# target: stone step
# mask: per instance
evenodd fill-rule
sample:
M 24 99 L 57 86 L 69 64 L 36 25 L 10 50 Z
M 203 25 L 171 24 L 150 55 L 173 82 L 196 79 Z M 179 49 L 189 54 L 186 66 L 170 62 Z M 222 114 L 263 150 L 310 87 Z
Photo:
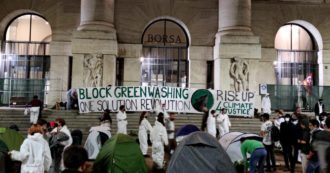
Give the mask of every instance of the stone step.
M 103 113 L 94 113 L 80 114 L 75 110 L 71 111 L 63 110 L 55 110 L 45 109 L 42 114 L 44 119 L 48 121 L 53 121 L 57 118 L 60 117 L 64 118 L 70 130 L 79 129 L 83 132 L 83 139 L 87 138 L 88 132 L 90 127 L 94 126 L 99 125 L 98 117 Z M 12 109 L 0 109 L 0 127 L 7 127 L 12 124 L 17 124 L 19 127 L 22 134 L 25 135 L 27 134 L 27 130 L 30 126 L 29 120 L 29 116 L 24 116 L 24 108 L 16 108 Z M 249 118 L 238 118 L 230 118 L 232 124 L 231 131 L 239 131 L 246 132 L 259 133 L 261 123 L 259 119 Z M 203 115 L 201 114 L 178 114 L 175 121 L 176 124 L 176 128 L 180 128 L 182 126 L 186 124 L 193 124 L 200 128 Z M 128 124 L 127 128 L 129 133 L 133 135 L 137 135 L 138 131 L 138 125 L 140 113 L 127 113 Z M 111 113 L 112 118 L 113 122 L 111 126 L 112 130 L 112 135 L 116 133 L 117 126 L 116 121 L 116 113 Z M 155 115 L 151 114 L 149 118 L 150 123 L 153 125 L 155 120 Z

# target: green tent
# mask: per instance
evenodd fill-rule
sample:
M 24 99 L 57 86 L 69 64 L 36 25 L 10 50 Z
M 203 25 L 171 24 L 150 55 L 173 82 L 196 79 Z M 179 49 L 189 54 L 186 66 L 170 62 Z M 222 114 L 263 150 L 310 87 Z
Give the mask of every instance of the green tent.
M 0 128 L 0 140 L 2 140 L 7 146 L 9 150 L 9 151 L 14 150 L 20 150 L 20 147 L 23 142 L 25 138 L 18 132 L 17 131 L 6 128 Z
M 146 163 L 138 144 L 136 143 L 134 139 L 127 135 L 121 134 L 117 134 L 107 141 L 101 149 L 94 163 L 93 168 L 93 172 L 98 173 L 147 173 L 147 168 Z

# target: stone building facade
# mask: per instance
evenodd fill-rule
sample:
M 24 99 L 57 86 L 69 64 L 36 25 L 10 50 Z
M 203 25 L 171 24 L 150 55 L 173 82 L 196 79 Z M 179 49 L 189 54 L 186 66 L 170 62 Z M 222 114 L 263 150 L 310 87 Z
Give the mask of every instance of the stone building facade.
M 278 82 L 276 75 L 276 66 L 278 62 L 280 49 L 275 47 L 275 39 L 280 28 L 286 25 L 292 25 L 302 27 L 311 38 L 317 65 L 317 69 L 314 76 L 315 85 L 330 85 L 329 71 L 330 55 L 330 1 L 325 0 L 159 0 L 1 0 L 0 5 L 0 39 L 6 41 L 6 31 L 12 20 L 24 14 L 34 14 L 42 17 L 49 23 L 51 30 L 51 40 L 49 44 L 50 67 L 48 75 L 44 76 L 47 80 L 47 91 L 46 102 L 51 105 L 60 100 L 65 101 L 65 93 L 69 87 L 119 85 L 159 85 L 181 86 L 195 88 L 210 88 L 242 91 L 247 90 L 259 93 L 259 84 L 274 84 Z M 167 61 L 162 60 L 162 56 L 171 60 Z M 157 61 L 153 60 L 151 56 L 157 56 Z M 3 41 L 2 46 L 4 55 L 5 45 Z M 295 53 L 302 51 L 294 49 L 290 46 Z M 260 96 L 256 100 L 260 106 Z M 157 55 L 152 52 L 156 49 Z

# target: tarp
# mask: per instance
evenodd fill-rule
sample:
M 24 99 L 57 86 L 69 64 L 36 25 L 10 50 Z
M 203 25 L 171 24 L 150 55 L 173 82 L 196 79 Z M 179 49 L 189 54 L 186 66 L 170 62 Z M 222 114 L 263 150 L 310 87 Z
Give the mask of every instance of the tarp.
M 93 172 L 100 173 L 147 173 L 147 167 L 143 156 L 138 144 L 136 143 L 134 139 L 127 135 L 121 134 L 117 134 L 108 140 L 101 149 L 94 163 L 93 168 Z
M 13 150 L 20 150 L 20 147 L 23 142 L 25 138 L 18 132 L 17 131 L 6 128 L 0 128 L 0 140 L 2 140 L 7 146 L 10 151 Z
M 236 173 L 233 164 L 230 160 L 229 156 L 227 154 L 215 138 L 207 133 L 199 131 L 192 133 L 185 138 L 179 145 L 176 149 L 172 157 L 168 166 L 167 173 L 184 173 L 182 172 L 197 173 L 203 172 L 212 173 L 219 173 L 223 172 L 230 173 Z
M 220 138 L 219 142 L 223 148 L 229 156 L 232 162 L 238 161 L 243 159 L 240 148 L 241 144 L 240 139 L 243 138 L 247 138 L 259 140 L 261 140 L 263 139 L 256 134 L 250 133 L 235 132 L 231 132 L 224 135 L 224 136 Z M 249 158 L 249 155 L 248 156 Z

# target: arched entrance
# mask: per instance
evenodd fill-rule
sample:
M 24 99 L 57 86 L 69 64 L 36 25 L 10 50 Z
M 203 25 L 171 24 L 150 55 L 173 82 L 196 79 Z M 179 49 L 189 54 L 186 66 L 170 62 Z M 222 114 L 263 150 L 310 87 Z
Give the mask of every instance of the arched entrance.
M 33 95 L 38 95 L 42 100 L 44 96 L 46 78 L 49 77 L 50 60 L 49 51 L 49 43 L 51 40 L 51 28 L 48 22 L 42 17 L 36 14 L 29 13 L 17 16 L 8 24 L 4 34 L 4 39 L 2 42 L 2 53 L 0 64 L 0 78 L 1 84 L 0 86 L 2 91 L 0 100 L 2 105 L 24 105 L 31 99 Z
M 148 85 L 167 86 L 180 87 L 187 87 L 189 74 L 188 70 L 189 68 L 188 55 L 188 51 L 189 41 L 187 33 L 181 25 L 175 21 L 171 19 L 160 19 L 153 22 L 147 26 L 142 36 L 143 52 L 143 57 L 141 57 L 141 85 Z

